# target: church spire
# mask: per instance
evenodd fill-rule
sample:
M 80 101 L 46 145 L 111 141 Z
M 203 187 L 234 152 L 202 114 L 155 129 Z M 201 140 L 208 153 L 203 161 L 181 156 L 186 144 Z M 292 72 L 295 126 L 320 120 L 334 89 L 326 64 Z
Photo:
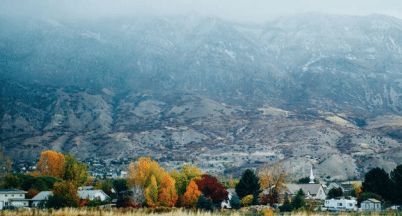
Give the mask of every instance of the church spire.
M 314 181 L 313 168 L 311 165 L 310 181 L 309 183 L 312 184 L 316 183 Z

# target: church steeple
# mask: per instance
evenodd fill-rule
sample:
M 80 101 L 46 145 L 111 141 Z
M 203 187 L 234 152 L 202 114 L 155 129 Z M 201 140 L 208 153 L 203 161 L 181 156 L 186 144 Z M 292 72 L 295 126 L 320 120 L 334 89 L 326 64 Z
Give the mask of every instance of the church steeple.
M 310 181 L 309 183 L 312 184 L 316 183 L 314 181 L 313 169 L 311 165 Z

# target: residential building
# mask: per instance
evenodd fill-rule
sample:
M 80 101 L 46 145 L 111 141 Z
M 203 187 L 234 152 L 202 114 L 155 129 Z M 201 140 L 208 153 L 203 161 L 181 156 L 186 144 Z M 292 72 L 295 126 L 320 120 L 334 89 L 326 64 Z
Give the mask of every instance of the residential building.
M 82 199 L 86 199 L 93 200 L 97 198 L 98 198 L 102 201 L 106 201 L 104 200 L 109 199 L 111 198 L 105 193 L 101 190 L 79 190 L 78 192 L 78 196 Z
M 52 191 L 41 191 L 41 192 L 36 195 L 36 196 L 31 199 L 32 201 L 32 206 L 35 207 L 39 206 L 41 203 L 45 202 L 45 199 L 46 201 L 51 194 L 52 196 Z
M 366 200 L 361 203 L 361 207 L 362 211 L 368 212 L 375 211 L 381 211 L 381 201 L 374 199 L 371 198 L 371 199 Z
M 28 207 L 29 205 L 29 200 L 25 199 L 25 195 L 27 192 L 22 190 L 10 189 L 0 189 L 0 210 L 5 208 L 11 206 L 19 208 L 24 207 Z

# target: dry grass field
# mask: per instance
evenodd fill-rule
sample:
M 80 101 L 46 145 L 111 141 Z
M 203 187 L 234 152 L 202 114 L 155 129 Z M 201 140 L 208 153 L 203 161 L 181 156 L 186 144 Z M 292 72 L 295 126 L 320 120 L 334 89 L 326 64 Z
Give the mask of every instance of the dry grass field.
M 284 216 L 353 216 L 402 216 L 401 212 L 361 213 L 351 213 L 341 212 L 337 213 L 317 212 L 302 212 L 280 213 L 274 213 L 271 211 L 259 213 L 245 213 L 232 211 L 218 212 L 212 212 L 191 211 L 179 209 L 167 212 L 157 212 L 146 209 L 111 209 L 89 208 L 78 209 L 70 208 L 64 208 L 66 209 L 56 210 L 49 209 L 47 210 L 37 210 L 23 209 L 12 211 L 0 211 L 0 216 L 273 216 L 277 215 Z

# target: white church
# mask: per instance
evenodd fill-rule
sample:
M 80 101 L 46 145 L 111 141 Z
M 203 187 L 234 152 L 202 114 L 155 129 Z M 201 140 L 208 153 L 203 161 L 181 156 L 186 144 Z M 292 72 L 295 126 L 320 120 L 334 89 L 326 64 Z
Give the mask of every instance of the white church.
M 307 200 L 308 199 L 321 200 L 325 200 L 326 196 L 326 194 L 323 186 L 320 184 L 315 183 L 314 178 L 313 169 L 311 166 L 310 177 L 310 182 L 307 184 L 295 184 L 293 183 L 289 184 L 285 184 L 287 188 L 288 189 L 284 192 L 286 193 L 291 197 L 296 195 L 299 190 L 302 189 L 306 195 Z

